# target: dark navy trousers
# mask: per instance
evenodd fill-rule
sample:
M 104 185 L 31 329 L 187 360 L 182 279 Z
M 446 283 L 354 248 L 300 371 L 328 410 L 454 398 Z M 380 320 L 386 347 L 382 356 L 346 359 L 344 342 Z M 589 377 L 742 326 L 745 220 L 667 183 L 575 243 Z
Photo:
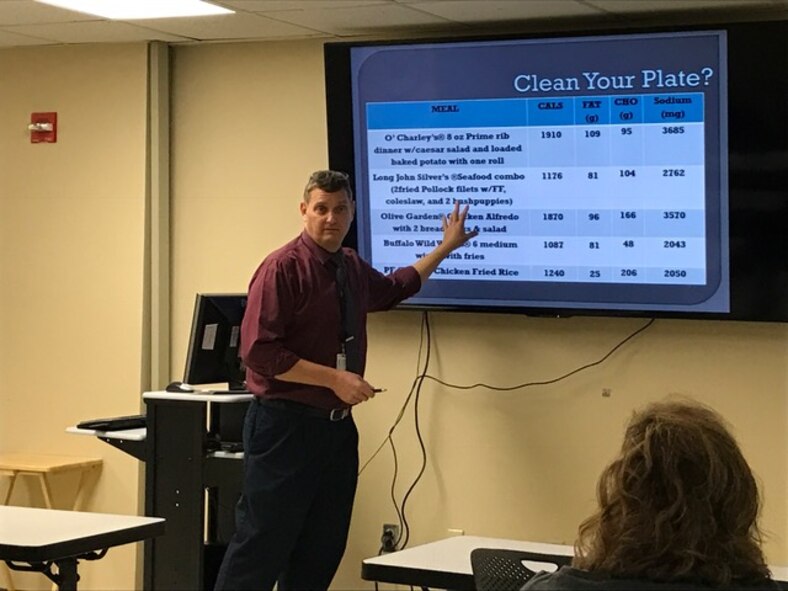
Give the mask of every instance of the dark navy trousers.
M 278 582 L 278 591 L 327 590 L 345 550 L 356 486 L 358 469 L 358 432 L 351 416 L 336 422 L 287 408 L 272 408 L 252 401 L 246 416 L 244 426 L 244 482 L 242 495 L 236 508 L 236 531 L 228 547 L 217 577 L 215 591 L 268 591 Z

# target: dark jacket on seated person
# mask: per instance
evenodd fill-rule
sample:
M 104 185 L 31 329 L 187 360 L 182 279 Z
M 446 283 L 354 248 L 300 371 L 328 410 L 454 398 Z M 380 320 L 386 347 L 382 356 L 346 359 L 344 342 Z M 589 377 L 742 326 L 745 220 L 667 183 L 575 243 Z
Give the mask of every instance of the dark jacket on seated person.
M 565 566 L 555 573 L 540 572 L 533 576 L 523 587 L 523 591 L 698 591 L 779 591 L 779 586 L 773 581 L 766 581 L 762 584 L 751 586 L 734 585 L 734 586 L 717 587 L 704 583 L 680 582 L 660 582 L 641 579 L 617 579 L 571 567 Z

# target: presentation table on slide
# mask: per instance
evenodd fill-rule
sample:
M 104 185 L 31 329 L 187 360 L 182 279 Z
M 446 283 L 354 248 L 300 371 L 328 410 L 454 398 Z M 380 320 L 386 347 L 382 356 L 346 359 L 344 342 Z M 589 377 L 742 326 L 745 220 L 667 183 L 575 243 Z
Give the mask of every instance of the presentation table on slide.
M 706 282 L 704 94 L 700 92 L 667 92 L 656 94 L 609 94 L 529 98 L 367 103 L 367 158 L 369 166 L 370 217 L 376 242 L 371 245 L 374 265 L 385 270 L 404 265 L 436 245 L 441 235 L 441 216 L 448 214 L 456 199 L 472 206 L 467 225 L 479 229 L 480 234 L 443 264 L 436 274 L 450 279 L 696 285 Z M 435 128 L 436 112 L 451 112 L 450 124 Z

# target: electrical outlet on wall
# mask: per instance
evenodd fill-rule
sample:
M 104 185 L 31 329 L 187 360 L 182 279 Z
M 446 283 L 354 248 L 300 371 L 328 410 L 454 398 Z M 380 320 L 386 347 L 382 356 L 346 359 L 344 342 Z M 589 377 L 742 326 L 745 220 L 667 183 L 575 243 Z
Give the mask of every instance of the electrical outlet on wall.
M 392 552 L 398 550 L 396 545 L 399 540 L 399 526 L 395 524 L 383 524 L 382 528 L 381 543 L 382 552 Z

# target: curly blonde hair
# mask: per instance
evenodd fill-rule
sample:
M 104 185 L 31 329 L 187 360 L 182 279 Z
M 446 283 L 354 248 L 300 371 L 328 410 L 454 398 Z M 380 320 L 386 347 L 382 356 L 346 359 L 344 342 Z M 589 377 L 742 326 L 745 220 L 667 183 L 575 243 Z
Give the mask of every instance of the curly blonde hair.
M 715 585 L 754 584 L 769 579 L 770 575 L 761 550 L 762 534 L 757 524 L 760 502 L 756 481 L 734 438 L 720 415 L 710 408 L 689 400 L 671 400 L 653 404 L 634 414 L 627 428 L 620 454 L 601 474 L 597 490 L 599 510 L 580 525 L 573 566 L 619 578 L 635 578 L 659 581 L 691 581 Z

